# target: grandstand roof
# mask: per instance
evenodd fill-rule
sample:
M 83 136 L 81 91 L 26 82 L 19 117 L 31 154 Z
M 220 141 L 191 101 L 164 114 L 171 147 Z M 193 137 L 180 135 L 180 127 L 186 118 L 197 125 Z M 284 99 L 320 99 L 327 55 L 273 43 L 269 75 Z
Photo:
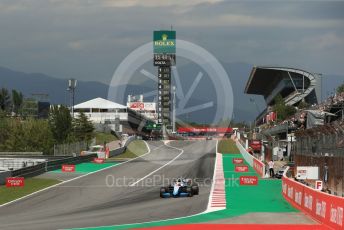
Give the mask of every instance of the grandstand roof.
M 311 75 L 311 73 L 303 70 L 285 67 L 271 67 L 257 66 L 252 69 L 250 76 L 245 88 L 245 93 L 250 94 L 254 94 L 266 96 L 270 94 L 274 90 L 276 86 L 283 78 L 288 77 L 288 72 L 291 73 L 303 75 Z
M 92 108 L 101 109 L 123 109 L 127 108 L 126 106 L 110 101 L 99 97 L 76 105 L 75 104 L 74 109 L 88 109 Z

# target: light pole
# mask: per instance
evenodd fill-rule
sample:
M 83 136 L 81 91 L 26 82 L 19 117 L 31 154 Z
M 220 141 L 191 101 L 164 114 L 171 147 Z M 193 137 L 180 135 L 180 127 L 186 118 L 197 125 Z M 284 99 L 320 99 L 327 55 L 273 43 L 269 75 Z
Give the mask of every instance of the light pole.
M 75 94 L 75 89 L 77 84 L 77 80 L 75 79 L 69 79 L 68 82 L 68 86 L 67 90 L 70 91 L 71 95 L 71 108 L 72 116 L 74 119 L 74 110 Z

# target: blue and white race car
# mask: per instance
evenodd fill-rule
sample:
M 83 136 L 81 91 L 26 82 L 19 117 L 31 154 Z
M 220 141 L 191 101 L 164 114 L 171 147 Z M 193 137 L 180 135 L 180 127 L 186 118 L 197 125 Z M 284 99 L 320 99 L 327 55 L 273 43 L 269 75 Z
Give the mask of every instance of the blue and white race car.
M 199 193 L 199 189 L 198 184 L 194 183 L 191 179 L 181 179 L 183 178 L 176 180 L 170 185 L 166 187 L 161 187 L 160 190 L 160 196 L 161 198 L 178 197 L 191 197 L 194 195 L 198 195 Z

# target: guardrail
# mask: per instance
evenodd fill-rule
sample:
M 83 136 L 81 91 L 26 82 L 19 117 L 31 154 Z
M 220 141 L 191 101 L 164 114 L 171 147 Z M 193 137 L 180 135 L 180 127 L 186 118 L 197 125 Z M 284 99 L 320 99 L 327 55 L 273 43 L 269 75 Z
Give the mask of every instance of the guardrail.
M 282 178 L 282 194 L 285 199 L 292 205 L 296 208 L 302 211 L 323 224 L 334 229 L 344 229 L 344 198 L 325 193 L 314 189 L 292 179 L 286 176 L 287 169 Z
M 43 154 L 43 152 L 0 152 L 0 155 L 1 157 L 5 155 L 10 156 L 14 155 L 18 156 L 21 155 L 19 156 L 24 156 L 26 157 L 27 155 L 42 156 Z
M 69 157 L 67 158 L 49 161 L 32 166 L 27 167 L 16 170 L 10 171 L 1 172 L 0 177 L 0 184 L 4 184 L 4 180 L 3 177 L 15 177 L 19 177 L 19 176 L 27 178 L 27 177 L 31 177 L 36 176 L 48 171 L 55 170 L 61 168 L 62 164 L 76 164 L 84 162 L 88 162 L 97 157 L 97 154 L 89 154 L 91 155 L 73 157 Z
M 91 161 L 92 159 L 97 157 L 97 154 L 90 154 L 90 155 L 71 157 L 60 159 L 53 160 L 44 162 L 45 163 L 40 163 L 36 165 L 23 168 L 11 171 L 7 171 L 3 172 L 0 173 L 0 185 L 5 183 L 6 176 L 7 177 L 19 177 L 17 176 L 26 177 L 31 177 L 36 176 L 48 171 L 55 170 L 61 168 L 62 164 L 76 164 L 84 162 Z M 133 136 L 131 137 L 130 137 L 125 141 L 124 146 L 111 151 L 110 150 L 109 157 L 112 157 L 120 154 L 124 152 L 129 144 L 131 142 L 137 138 Z

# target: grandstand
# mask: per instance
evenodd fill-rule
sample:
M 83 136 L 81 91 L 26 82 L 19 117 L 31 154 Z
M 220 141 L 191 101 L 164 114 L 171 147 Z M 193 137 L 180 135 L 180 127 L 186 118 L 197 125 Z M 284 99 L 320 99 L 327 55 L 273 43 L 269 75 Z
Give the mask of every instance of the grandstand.
M 257 123 L 262 123 L 264 118 L 271 110 L 271 108 L 274 104 L 274 100 L 277 95 L 281 95 L 287 105 L 298 106 L 301 101 L 303 101 L 310 105 L 317 104 L 321 101 L 321 85 L 320 76 L 307 71 L 293 68 L 279 67 L 261 67 L 253 67 L 245 89 L 245 93 L 248 94 L 262 95 L 266 101 L 267 107 L 256 119 Z
M 245 93 L 250 94 L 262 95 L 265 99 L 267 107 L 256 119 L 260 132 L 255 134 L 255 139 L 261 139 L 264 147 L 262 150 L 262 159 L 269 161 L 270 159 L 281 160 L 277 153 L 279 149 L 283 150 L 283 158 L 284 163 L 292 161 L 295 166 L 317 166 L 319 169 L 319 179 L 324 182 L 324 191 L 340 196 L 344 196 L 344 178 L 343 174 L 344 166 L 344 156 L 343 152 L 344 144 L 344 93 L 338 93 L 321 102 L 321 82 L 318 75 L 305 71 L 291 68 L 271 67 L 254 67 L 251 73 L 245 89 Z M 277 119 L 272 109 L 274 105 L 274 99 L 277 95 L 281 95 L 286 105 L 294 106 L 297 109 L 295 114 L 282 121 Z M 303 182 L 314 187 L 314 181 L 307 180 Z M 306 102 L 301 107 L 300 102 Z

